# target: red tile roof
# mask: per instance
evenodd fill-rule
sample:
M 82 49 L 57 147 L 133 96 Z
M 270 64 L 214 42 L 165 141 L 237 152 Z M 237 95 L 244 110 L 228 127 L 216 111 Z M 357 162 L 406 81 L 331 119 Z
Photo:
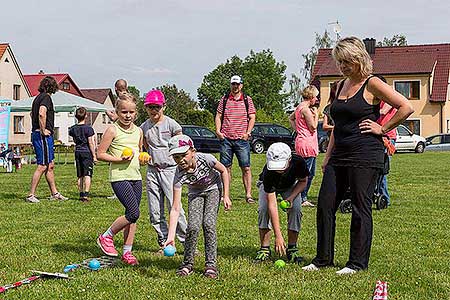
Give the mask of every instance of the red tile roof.
M 5 43 L 4 44 L 0 44 L 0 58 L 2 57 L 7 48 L 8 48 L 9 44 Z
M 54 77 L 58 85 L 67 80 L 68 79 L 70 83 L 71 82 L 74 89 L 67 92 L 81 97 L 85 97 L 84 96 L 81 91 L 73 80 L 68 73 L 59 73 L 53 74 L 45 73 L 41 74 L 32 74 L 24 75 L 24 78 L 31 92 L 32 96 L 38 95 L 39 93 L 38 88 L 42 79 L 46 76 L 50 76 Z
M 110 88 L 93 88 L 91 89 L 81 89 L 81 91 L 85 97 L 89 99 L 97 102 L 101 104 L 104 104 L 109 94 L 111 98 L 111 101 L 113 101 L 112 96 L 112 92 Z
M 432 93 L 429 100 L 432 102 L 445 102 L 447 97 L 447 93 L 450 69 L 450 44 L 433 44 L 431 45 L 417 45 L 397 47 L 376 47 L 375 54 L 372 56 L 375 74 L 385 75 L 414 74 L 431 74 L 434 67 L 434 76 L 433 80 Z M 317 58 L 314 68 L 312 78 L 324 76 L 341 76 L 331 55 L 331 49 L 320 49 Z
M 98 89 L 92 88 L 94 89 L 81 89 L 81 91 L 85 97 L 86 98 L 92 100 L 101 104 L 104 104 L 109 94 L 111 100 L 114 106 L 114 99 L 111 88 L 96 88 Z M 96 113 L 92 113 L 92 124 L 94 124 L 99 114 L 100 113 L 94 112 Z

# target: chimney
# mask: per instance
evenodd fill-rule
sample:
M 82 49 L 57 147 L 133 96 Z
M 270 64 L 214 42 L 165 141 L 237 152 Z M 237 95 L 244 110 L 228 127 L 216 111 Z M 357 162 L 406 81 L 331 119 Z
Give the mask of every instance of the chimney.
M 42 74 L 40 75 L 45 74 L 43 70 L 41 69 L 38 73 L 38 74 Z
M 370 55 L 371 55 L 375 54 L 375 50 L 376 40 L 373 38 L 366 38 L 363 40 L 366 49 L 369 54 Z

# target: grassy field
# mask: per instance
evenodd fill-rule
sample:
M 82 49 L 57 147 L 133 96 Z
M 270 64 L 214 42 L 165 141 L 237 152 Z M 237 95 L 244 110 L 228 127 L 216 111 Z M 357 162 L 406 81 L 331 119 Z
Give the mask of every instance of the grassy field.
M 175 271 L 182 259 L 179 254 L 172 259 L 156 255 L 156 236 L 148 221 L 148 210 L 144 194 L 134 248 L 134 252 L 141 264 L 131 268 L 119 263 L 116 267 L 95 272 L 78 270 L 70 274 L 71 280 L 41 280 L 30 285 L 10 290 L 0 296 L 5 299 L 254 299 L 371 299 L 376 280 L 389 281 L 389 299 L 450 299 L 450 260 L 448 255 L 450 247 L 449 231 L 450 215 L 450 153 L 425 153 L 421 154 L 399 154 L 394 156 L 390 178 L 392 206 L 382 211 L 374 211 L 374 236 L 369 270 L 349 277 L 337 277 L 335 273 L 338 267 L 311 273 L 304 272 L 298 265 L 289 265 L 281 270 L 275 269 L 272 263 L 257 265 L 251 262 L 259 245 L 257 223 L 257 206 L 245 204 L 243 190 L 239 175 L 233 178 L 232 189 L 233 211 L 225 213 L 221 207 L 218 224 L 220 279 L 216 281 L 205 279 L 202 275 L 204 259 L 202 255 L 197 257 L 194 275 L 187 278 L 176 278 Z M 94 240 L 124 210 L 118 201 L 105 199 L 112 194 L 107 180 L 107 165 L 101 164 L 95 168 L 92 202 L 87 204 L 74 200 L 55 202 L 43 200 L 38 205 L 24 202 L 35 166 L 26 166 L 17 173 L 7 174 L 0 170 L 0 285 L 16 281 L 28 276 L 31 269 L 60 273 L 65 265 L 102 255 Z M 307 263 L 314 257 L 316 243 L 315 208 L 305 208 L 298 246 Z M 350 215 L 337 214 L 336 263 L 341 268 L 348 258 Z M 61 193 L 77 200 L 73 164 L 56 166 L 57 184 Z M 253 155 L 253 178 L 256 179 L 264 163 L 264 155 Z M 322 173 L 318 171 L 310 193 L 311 199 L 315 203 Z M 48 196 L 48 188 L 42 180 L 37 195 L 42 199 Z M 116 247 L 121 249 L 121 233 L 116 240 Z M 200 237 L 199 250 L 203 253 L 203 241 Z

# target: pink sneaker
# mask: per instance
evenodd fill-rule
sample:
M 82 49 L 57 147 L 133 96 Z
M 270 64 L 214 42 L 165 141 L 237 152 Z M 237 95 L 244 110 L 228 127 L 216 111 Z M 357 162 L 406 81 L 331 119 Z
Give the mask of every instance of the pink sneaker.
M 103 237 L 103 235 L 99 235 L 98 240 L 97 238 L 97 243 L 101 249 L 106 255 L 116 257 L 118 256 L 118 253 L 114 246 L 113 238 L 109 236 L 107 237 Z
M 122 258 L 121 258 L 124 263 L 134 266 L 139 264 L 137 259 L 136 258 L 131 252 L 132 251 L 126 251 L 122 256 Z

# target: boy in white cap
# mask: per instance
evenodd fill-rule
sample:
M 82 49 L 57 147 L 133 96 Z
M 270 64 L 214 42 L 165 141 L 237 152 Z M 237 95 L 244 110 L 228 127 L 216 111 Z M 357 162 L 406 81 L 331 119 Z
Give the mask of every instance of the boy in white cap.
M 297 246 L 298 234 L 300 230 L 302 214 L 301 209 L 301 192 L 305 189 L 309 172 L 303 158 L 292 154 L 290 147 L 286 144 L 281 142 L 272 144 L 268 149 L 266 156 L 267 162 L 261 174 L 257 185 L 259 189 L 258 223 L 261 247 L 256 256 L 256 261 L 259 262 L 269 260 L 271 252 L 270 250 L 271 228 L 272 226 L 275 234 L 275 251 L 280 255 L 287 255 L 288 262 L 299 263 L 302 259 L 299 254 Z M 287 211 L 288 223 L 288 247 L 287 252 L 283 237 L 281 232 L 277 206 L 277 194 L 290 203 L 290 207 Z
M 217 278 L 218 272 L 216 265 L 217 255 L 217 240 L 216 227 L 217 215 L 222 194 L 223 193 L 224 208 L 227 210 L 231 208 L 231 201 L 229 197 L 229 189 L 227 169 L 213 155 L 196 152 L 192 141 L 187 135 L 179 135 L 172 137 L 169 141 L 169 152 L 178 165 L 173 182 L 173 205 L 170 213 L 169 230 L 167 240 L 164 246 L 175 244 L 175 233 L 181 209 L 182 184 L 188 184 L 188 223 L 185 243 L 184 244 L 184 258 L 183 262 L 176 272 L 180 276 L 186 276 L 192 274 L 194 262 L 194 255 L 200 228 L 203 228 L 205 243 L 205 267 L 204 276 L 211 278 Z

